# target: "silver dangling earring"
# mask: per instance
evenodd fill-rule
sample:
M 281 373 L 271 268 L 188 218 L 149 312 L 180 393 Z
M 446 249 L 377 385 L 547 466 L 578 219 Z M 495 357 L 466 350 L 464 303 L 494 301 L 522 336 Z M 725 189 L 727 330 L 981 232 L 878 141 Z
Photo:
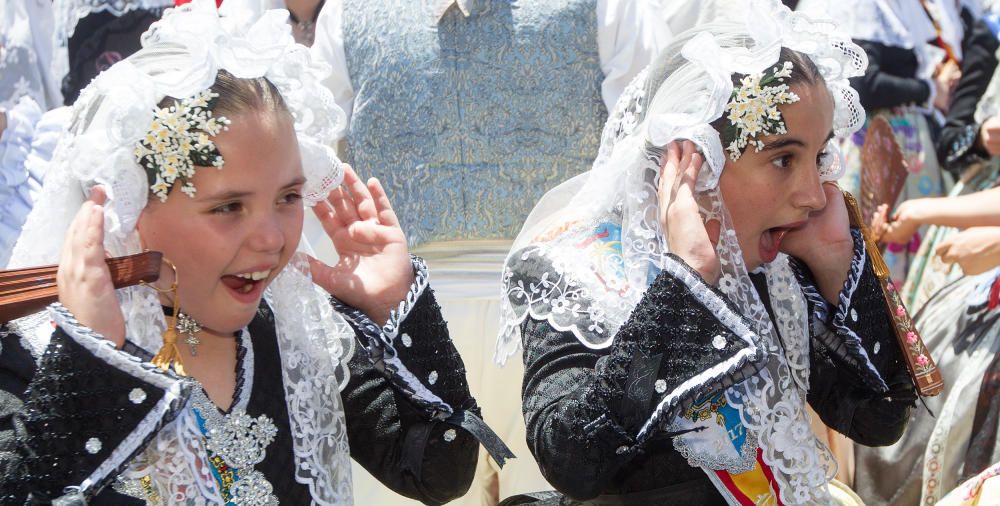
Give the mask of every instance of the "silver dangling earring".
M 176 329 L 178 333 L 186 334 L 185 342 L 189 347 L 192 356 L 197 356 L 197 346 L 201 342 L 195 334 L 203 329 L 198 322 L 188 315 L 186 313 L 180 312 L 177 319 Z

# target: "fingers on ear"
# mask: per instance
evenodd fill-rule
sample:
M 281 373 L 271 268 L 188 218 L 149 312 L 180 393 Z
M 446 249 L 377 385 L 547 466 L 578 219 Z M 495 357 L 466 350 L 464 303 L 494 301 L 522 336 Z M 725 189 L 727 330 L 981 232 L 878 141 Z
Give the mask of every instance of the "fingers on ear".
M 665 168 L 672 164 L 675 166 L 679 163 L 681 156 L 681 149 L 677 142 L 672 142 L 667 145 L 665 152 L 661 156 L 661 175 Z
M 95 185 L 90 189 L 89 200 L 94 203 L 99 205 L 103 205 L 107 200 L 107 194 L 106 190 L 103 185 Z

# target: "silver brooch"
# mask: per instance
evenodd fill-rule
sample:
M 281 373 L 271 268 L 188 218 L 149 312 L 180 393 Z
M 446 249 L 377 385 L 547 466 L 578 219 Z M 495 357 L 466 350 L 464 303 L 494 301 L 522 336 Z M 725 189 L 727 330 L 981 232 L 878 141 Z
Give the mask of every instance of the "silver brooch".
M 229 466 L 237 471 L 238 480 L 233 486 L 235 501 L 239 505 L 269 506 L 278 504 L 277 499 L 273 494 L 273 487 L 262 473 L 253 469 L 255 465 L 263 461 L 266 456 L 266 450 L 277 434 L 277 429 L 272 420 L 265 415 L 261 415 L 255 418 L 249 415 L 241 408 L 236 408 L 226 415 L 222 415 L 200 388 L 196 388 L 192 399 L 195 407 L 205 422 L 205 442 L 206 450 L 219 457 Z

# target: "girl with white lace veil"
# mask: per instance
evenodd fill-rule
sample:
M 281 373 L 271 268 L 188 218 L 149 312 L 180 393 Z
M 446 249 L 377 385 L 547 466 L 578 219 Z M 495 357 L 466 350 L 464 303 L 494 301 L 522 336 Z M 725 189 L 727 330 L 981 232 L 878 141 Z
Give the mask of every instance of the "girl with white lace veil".
M 850 229 L 843 197 L 832 181 L 841 173 L 840 158 L 828 141 L 859 127 L 864 114 L 847 80 L 864 72 L 866 57 L 834 24 L 794 14 L 776 0 L 733 2 L 736 22 L 707 24 L 684 34 L 627 89 L 606 126 L 601 150 L 592 170 L 549 192 L 532 212 L 508 258 L 503 278 L 504 320 L 496 357 L 502 362 L 523 346 L 525 367 L 523 393 L 529 445 L 547 478 L 562 495 L 603 504 L 830 504 L 838 501 L 826 486 L 835 471 L 826 447 L 811 434 L 806 401 L 828 425 L 867 445 L 889 444 L 900 436 L 916 396 L 860 232 Z
M 254 21 L 220 17 L 212 0 L 197 0 L 167 12 L 143 37 L 143 49 L 100 74 L 76 101 L 70 126 L 57 147 L 51 175 L 13 253 L 12 267 L 58 263 L 59 300 L 44 312 L 3 324 L 0 330 L 0 502 L 128 503 L 127 495 L 150 504 L 352 504 L 350 456 L 398 492 L 433 504 L 462 495 L 472 479 L 480 439 L 497 449 L 468 390 L 462 365 L 433 297 L 422 260 L 408 256 L 404 234 L 378 181 L 363 182 L 326 147 L 344 118 L 321 81 L 328 68 L 312 60 L 307 48 L 294 43 L 284 11 L 270 11 Z M 146 248 L 164 253 L 158 282 L 114 291 L 104 257 L 138 254 Z M 304 203 L 313 207 L 341 255 L 333 267 L 308 257 L 300 241 Z

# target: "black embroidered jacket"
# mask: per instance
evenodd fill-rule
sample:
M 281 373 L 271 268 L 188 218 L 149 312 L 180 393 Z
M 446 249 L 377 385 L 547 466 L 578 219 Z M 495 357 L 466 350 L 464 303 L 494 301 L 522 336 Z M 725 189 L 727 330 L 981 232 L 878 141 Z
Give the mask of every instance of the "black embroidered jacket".
M 569 332 L 560 332 L 545 321 L 529 318 L 523 323 L 525 374 L 522 393 L 528 443 L 547 480 L 560 492 L 579 501 L 601 497 L 593 504 L 658 504 L 681 500 L 693 505 L 726 504 L 701 469 L 690 466 L 664 433 L 639 441 L 636 434 L 660 401 L 671 395 L 679 399 L 665 416 L 670 420 L 694 399 L 741 381 L 760 369 L 754 360 L 736 360 L 749 349 L 747 342 L 732 332 L 703 302 L 705 297 L 725 300 L 721 292 L 707 284 L 677 257 L 672 257 L 673 268 L 662 270 L 620 329 L 610 347 L 598 350 L 587 347 Z M 890 325 L 878 283 L 867 260 L 859 234 L 855 230 L 855 259 L 838 307 L 834 308 L 821 298 L 803 265 L 794 265 L 812 314 L 809 402 L 826 424 L 864 445 L 888 445 L 900 437 L 916 395 Z M 550 270 L 537 255 L 512 267 L 517 277 Z M 698 374 L 721 365 L 726 373 L 701 380 L 693 389 L 687 382 Z M 762 283 L 757 288 L 766 305 L 770 303 Z M 642 369 L 650 369 L 656 373 L 644 382 Z M 577 504 L 564 498 L 559 504 Z
M 65 504 L 129 504 L 142 502 L 117 493 L 111 486 L 116 476 L 165 424 L 171 421 L 196 387 L 143 361 L 150 356 L 130 343 L 120 352 L 98 337 L 86 336 L 87 328 L 56 328 L 42 356 L 34 357 L 22 337 L 3 326 L 0 359 L 0 504 L 45 504 L 55 501 Z M 441 504 L 464 494 L 470 485 L 476 465 L 479 442 L 458 424 L 430 418 L 412 396 L 402 391 L 371 361 L 361 329 L 356 330 L 360 343 L 349 364 L 351 378 L 342 393 L 352 457 L 394 491 L 429 504 Z M 281 504 L 310 504 L 309 488 L 295 481 L 295 465 L 274 318 L 264 302 L 248 328 L 252 350 L 240 352 L 238 373 L 252 370 L 252 388 L 245 411 L 254 418 L 264 413 L 277 425 L 278 434 L 266 450 L 266 459 L 254 468 L 265 474 Z M 430 288 L 413 293 L 407 310 L 395 323 L 399 333 L 406 336 L 405 344 L 390 351 L 415 378 L 427 378 L 433 373 L 435 381 L 423 383 L 442 401 L 459 413 L 478 413 L 476 402 L 470 395 L 461 358 L 454 347 Z M 155 426 L 145 426 L 139 422 L 150 416 L 157 420 Z M 253 354 L 253 364 L 244 364 L 245 356 Z M 73 321 L 65 309 L 55 304 L 53 311 L 63 311 Z M 246 379 L 240 375 L 236 395 Z M 427 279 L 418 269 L 418 284 Z

